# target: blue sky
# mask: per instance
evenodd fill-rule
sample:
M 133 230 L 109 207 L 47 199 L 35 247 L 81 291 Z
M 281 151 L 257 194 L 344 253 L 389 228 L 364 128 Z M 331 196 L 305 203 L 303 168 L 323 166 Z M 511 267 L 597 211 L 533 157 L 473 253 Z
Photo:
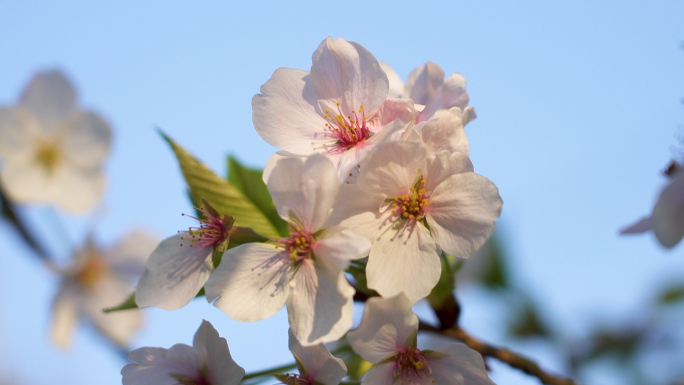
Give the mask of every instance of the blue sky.
M 381 60 L 390 63 L 404 80 L 412 69 L 430 59 L 449 73 L 460 72 L 467 78 L 469 97 L 479 116 L 467 128 L 475 171 L 490 178 L 499 188 L 505 204 L 498 228 L 505 240 L 517 282 L 543 304 L 546 316 L 570 335 L 581 334 L 597 320 L 626 318 L 650 299 L 664 283 L 684 277 L 682 248 L 664 252 L 650 235 L 628 238 L 617 236 L 618 229 L 650 211 L 664 180 L 659 173 L 670 159 L 678 130 L 684 119 L 684 22 L 684 3 L 675 1 L 531 2 L 349 2 L 141 2 L 0 2 L 0 105 L 13 104 L 31 75 L 39 69 L 62 68 L 77 86 L 81 103 L 105 115 L 115 129 L 113 152 L 106 166 L 110 185 L 99 212 L 91 217 L 64 217 L 70 240 L 53 233 L 47 238 L 64 259 L 94 225 L 97 238 L 108 246 L 133 227 L 143 227 L 165 238 L 190 224 L 179 213 L 190 211 L 180 174 L 169 150 L 154 129 L 158 126 L 221 174 L 229 153 L 251 166 L 262 166 L 274 150 L 259 138 L 251 125 L 251 98 L 277 67 L 310 68 L 313 49 L 328 35 L 359 42 Z M 118 384 L 123 362 L 86 329 L 82 329 L 68 353 L 60 352 L 48 342 L 49 308 L 57 281 L 34 261 L 6 225 L 0 225 L 0 358 L 0 376 L 23 383 Z M 148 311 L 146 324 L 133 347 L 189 343 L 202 318 L 210 320 L 227 340 L 235 359 L 249 371 L 288 360 L 285 314 L 254 324 L 236 323 L 216 309 L 198 301 L 177 312 Z M 464 327 L 489 340 L 501 343 L 497 306 L 476 290 L 463 290 Z M 555 371 L 565 370 L 552 352 L 533 344 L 512 344 Z M 533 384 L 537 381 L 497 365 L 491 377 L 503 384 Z M 44 232 L 54 231 L 50 210 L 27 208 L 24 213 Z M 587 374 L 587 384 L 619 383 L 620 374 L 598 369 Z

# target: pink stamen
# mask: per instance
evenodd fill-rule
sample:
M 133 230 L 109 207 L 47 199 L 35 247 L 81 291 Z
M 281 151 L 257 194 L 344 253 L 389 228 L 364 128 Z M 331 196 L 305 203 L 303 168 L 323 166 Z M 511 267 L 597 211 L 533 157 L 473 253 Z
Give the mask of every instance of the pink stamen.
M 393 214 L 397 215 L 398 218 L 419 221 L 424 217 L 427 206 L 429 206 L 429 197 L 426 193 L 424 186 L 425 186 L 425 181 L 422 177 L 413 188 L 412 186 L 407 194 L 393 197 L 393 202 L 391 205 Z
M 416 380 L 421 384 L 431 383 L 435 383 L 432 372 L 427 360 L 419 349 L 415 348 L 403 348 L 398 353 L 397 357 L 394 362 L 395 367 L 393 375 L 393 379 L 397 379 L 406 380 L 408 382 L 412 382 Z
M 183 215 L 199 221 L 200 225 L 199 227 L 190 227 L 186 233 L 191 237 L 187 238 L 181 237 L 181 239 L 190 241 L 189 247 L 198 247 L 213 246 L 218 244 L 226 239 L 233 224 L 228 222 L 219 216 L 214 216 L 204 209 L 194 207 L 197 211 L 201 212 L 206 219 L 202 219 L 191 215 L 183 214 Z
M 330 136 L 337 140 L 336 146 L 331 152 L 342 152 L 369 138 L 373 135 L 367 124 L 367 118 L 365 115 L 363 104 L 357 111 L 352 111 L 351 115 L 344 116 L 340 108 L 340 103 L 337 102 L 338 114 L 331 118 L 327 109 L 324 116 L 328 123 L 325 124 Z
M 305 378 L 298 374 L 287 373 L 277 378 L 281 381 L 279 384 L 286 385 L 310 385 L 314 383 L 310 380 Z
M 298 262 L 309 257 L 311 253 L 311 249 L 314 241 L 311 233 L 307 231 L 303 230 L 299 227 L 295 227 L 291 229 L 291 237 L 287 238 L 281 238 L 276 241 L 279 247 L 283 247 L 288 253 L 289 258 L 294 262 Z

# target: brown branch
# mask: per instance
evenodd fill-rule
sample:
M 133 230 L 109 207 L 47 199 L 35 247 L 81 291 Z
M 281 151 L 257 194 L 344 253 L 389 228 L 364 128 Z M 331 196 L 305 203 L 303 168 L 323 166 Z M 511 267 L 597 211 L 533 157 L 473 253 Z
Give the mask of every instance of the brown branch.
M 7 198 L 0 185 L 0 207 L 1 213 L 0 217 L 4 216 L 14 227 L 27 245 L 34 251 L 37 256 L 45 262 L 50 263 L 52 259 L 49 254 L 44 250 L 40 244 L 33 236 L 29 229 L 25 225 L 16 211 L 12 202 Z
M 442 329 L 432 326 L 421 321 L 419 327 L 420 330 L 427 331 L 459 340 L 472 349 L 478 352 L 484 357 L 492 357 L 512 367 L 520 370 L 530 375 L 538 378 L 543 384 L 550 385 L 579 385 L 575 381 L 569 378 L 552 375 L 542 369 L 533 361 L 519 354 L 506 349 L 496 347 L 488 344 L 473 337 L 459 327 L 444 328 Z

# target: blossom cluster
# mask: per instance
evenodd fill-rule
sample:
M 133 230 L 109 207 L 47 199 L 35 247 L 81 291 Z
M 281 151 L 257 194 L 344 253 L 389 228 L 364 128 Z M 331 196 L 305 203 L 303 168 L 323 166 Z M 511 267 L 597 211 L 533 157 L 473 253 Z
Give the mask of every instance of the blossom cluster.
M 489 384 L 482 357 L 460 343 L 434 351 L 416 348 L 417 319 L 410 306 L 429 295 L 440 279 L 443 254 L 470 259 L 488 239 L 503 205 L 496 186 L 486 177 L 474 173 L 464 126 L 476 116 L 468 101 L 463 75 L 453 74 L 445 80 L 442 68 L 430 62 L 413 70 L 405 85 L 388 65 L 380 62 L 361 45 L 341 39 L 326 38 L 314 52 L 310 71 L 279 67 L 252 100 L 254 128 L 267 143 L 282 149 L 269 159 L 262 176 L 280 217 L 286 222 L 290 234 L 263 242 L 250 242 L 227 248 L 232 233 L 239 230 L 233 217 L 218 212 L 208 201 L 200 210 L 200 226 L 180 233 L 161 242 L 151 255 L 136 290 L 136 304 L 173 310 L 184 306 L 203 288 L 206 299 L 235 320 L 253 322 L 272 316 L 285 305 L 290 327 L 290 345 L 301 373 L 276 375 L 283 384 L 338 384 L 347 371 L 342 362 L 323 353 L 323 345 L 346 337 L 354 351 L 377 366 L 365 378 L 365 384 L 420 383 L 459 384 Z M 168 364 L 191 347 L 175 345 L 171 350 L 141 350 L 131 353 L 133 364 L 124 368 L 124 384 L 142 384 L 146 374 L 176 365 Z M 207 378 L 214 375 L 205 349 L 196 336 L 194 365 L 185 372 L 168 372 L 165 376 L 183 384 L 238 383 L 237 368 L 231 375 L 233 382 Z M 366 285 L 381 297 L 368 300 L 361 325 L 351 332 L 355 283 L 347 271 L 352 262 L 365 266 Z M 197 334 L 207 336 L 204 323 Z

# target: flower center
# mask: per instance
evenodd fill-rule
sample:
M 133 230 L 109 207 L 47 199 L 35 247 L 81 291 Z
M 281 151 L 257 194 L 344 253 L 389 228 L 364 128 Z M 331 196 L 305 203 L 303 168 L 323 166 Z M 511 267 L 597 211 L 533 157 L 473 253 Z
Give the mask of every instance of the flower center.
M 313 241 L 312 234 L 303 230 L 298 226 L 291 229 L 291 237 L 287 238 L 281 238 L 277 240 L 277 246 L 282 247 L 287 251 L 288 255 L 292 262 L 298 262 L 311 256 Z
M 76 273 L 76 279 L 79 284 L 85 288 L 90 290 L 94 289 L 103 276 L 107 274 L 108 268 L 102 258 L 97 255 L 89 256 L 82 268 Z
M 406 219 L 419 221 L 422 220 L 425 214 L 425 209 L 429 204 L 429 198 L 426 194 L 425 187 L 425 180 L 422 177 L 414 186 L 409 189 L 409 193 L 404 195 L 394 197 L 391 205 L 392 207 L 392 213 L 401 218 Z
M 180 378 L 178 382 L 182 385 L 211 385 L 211 383 L 202 376 L 202 377 L 198 379 L 190 377 Z
M 435 381 L 432 377 L 432 371 L 426 359 L 418 348 L 405 348 L 398 352 L 397 357 L 394 362 L 395 366 L 393 377 L 395 379 L 408 379 L 410 383 L 413 380 L 420 380 L 423 384 L 423 378 L 428 379 L 434 383 Z
M 49 173 L 52 173 L 62 158 L 62 154 L 58 146 L 55 143 L 45 142 L 40 144 L 36 150 L 35 155 L 35 159 L 39 165 Z
M 340 102 L 337 102 L 338 114 L 332 117 L 329 110 L 325 110 L 324 118 L 328 121 L 325 125 L 331 136 L 337 140 L 337 151 L 344 151 L 369 138 L 372 134 L 367 125 L 367 118 L 364 112 L 364 106 L 360 105 L 358 111 L 351 111 L 351 114 L 346 116 L 341 112 L 340 106 Z
M 285 374 L 277 375 L 276 378 L 280 381 L 280 384 L 285 385 L 310 385 L 313 383 L 309 379 L 302 377 L 298 374 L 287 373 Z
M 197 207 L 193 207 L 198 211 L 204 215 L 205 219 L 198 218 L 190 215 L 182 214 L 185 216 L 198 220 L 201 226 L 197 227 L 190 227 L 187 232 L 190 236 L 189 238 L 180 237 L 184 240 L 189 240 L 190 244 L 189 247 L 197 247 L 214 246 L 222 242 L 229 237 L 230 231 L 232 227 L 232 222 L 225 218 L 222 218 L 218 215 L 213 215 L 207 210 Z

